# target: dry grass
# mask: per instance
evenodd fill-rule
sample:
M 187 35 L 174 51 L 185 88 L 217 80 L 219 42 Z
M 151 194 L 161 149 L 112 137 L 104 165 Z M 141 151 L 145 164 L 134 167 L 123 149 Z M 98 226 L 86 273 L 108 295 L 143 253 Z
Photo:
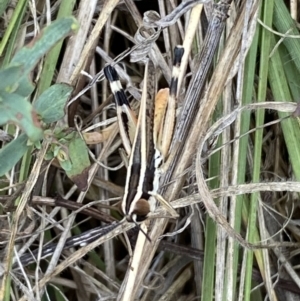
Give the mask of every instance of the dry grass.
M 292 300 L 300 291 L 300 280 L 297 270 L 299 241 L 298 221 L 298 194 L 300 186 L 298 105 L 294 102 L 300 98 L 300 90 L 297 81 L 300 72 L 298 28 L 291 18 L 298 20 L 297 1 L 291 1 L 287 9 L 283 0 L 254 1 L 222 1 L 218 13 L 210 1 L 203 6 L 197 0 L 184 16 L 178 16 L 176 8 L 182 1 L 160 0 L 150 1 L 116 0 L 74 2 L 18 1 L 17 6 L 0 6 L 3 39 L 0 43 L 2 67 L 9 62 L 15 50 L 28 43 L 52 20 L 71 15 L 76 17 L 80 25 L 79 31 L 53 48 L 35 68 L 31 78 L 37 85 L 31 102 L 53 83 L 69 83 L 74 89 L 64 119 L 59 122 L 82 132 L 92 154 L 87 191 L 79 191 L 55 160 L 49 161 L 43 160 L 51 142 L 45 139 L 40 149 L 32 148 L 12 170 L 1 178 L 1 232 L 2 244 L 0 272 L 2 276 L 1 300 L 206 300 L 264 300 L 267 296 L 271 300 Z M 170 84 L 173 49 L 177 44 L 184 45 L 185 51 L 179 78 L 178 112 L 171 150 L 161 182 L 161 195 L 171 202 L 181 216 L 176 220 L 167 218 L 168 213 L 159 207 L 141 227 L 148 232 L 151 241 L 133 229 L 135 225 L 127 222 L 112 228 L 111 223 L 122 218 L 112 205 L 122 198 L 126 173 L 118 149 L 121 145 L 112 105 L 113 101 L 102 71 L 105 64 L 119 61 L 118 72 L 130 98 L 136 110 L 141 96 L 140 84 L 143 79 L 144 64 L 138 63 L 148 54 L 157 67 L 157 78 L 160 89 Z M 26 267 L 16 263 L 22 254 L 39 249 L 49 241 L 58 243 L 53 256 Z M 67 250 L 63 248 L 68 238 L 95 228 L 96 237 L 85 246 L 76 246 Z M 148 27 L 142 40 L 136 41 L 136 33 L 145 23 L 141 15 L 150 10 L 156 10 L 161 16 L 148 15 Z M 17 135 L 18 131 L 13 125 L 4 125 L 0 137 L 4 147 L 6 134 Z M 165 15 L 171 15 L 174 22 L 167 23 Z M 162 22 L 153 27 L 154 17 Z M 83 131 L 94 124 L 95 130 Z M 64 197 L 52 197 L 56 194 Z

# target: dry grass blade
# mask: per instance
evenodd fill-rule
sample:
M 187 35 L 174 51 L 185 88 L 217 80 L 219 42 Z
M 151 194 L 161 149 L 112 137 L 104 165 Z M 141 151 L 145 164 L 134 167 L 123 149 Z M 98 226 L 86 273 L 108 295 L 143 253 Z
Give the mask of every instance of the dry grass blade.
M 54 277 L 59 274 L 69 266 L 77 261 L 90 251 L 97 247 L 99 245 L 103 243 L 104 241 L 109 240 L 116 236 L 120 235 L 122 233 L 127 231 L 135 226 L 134 224 L 125 224 L 127 225 L 120 224 L 120 225 L 108 234 L 98 239 L 92 243 L 80 249 L 75 252 L 68 258 L 59 264 L 49 273 L 39 280 L 39 282 L 36 288 L 40 290 Z M 25 301 L 26 299 L 25 297 L 20 299 L 20 301 Z
M 236 38 L 242 35 L 243 23 L 245 10 L 243 10 L 231 32 L 231 35 L 227 41 L 227 45 L 219 61 L 210 85 L 203 101 L 203 105 L 198 112 L 196 120 L 202 124 L 199 131 L 196 130 L 190 134 L 194 137 L 204 137 L 204 131 L 207 127 L 209 120 L 207 117 L 211 115 L 214 108 L 222 91 L 221 87 L 225 84 L 230 70 L 226 69 L 228 73 L 224 72 L 225 65 L 232 63 L 236 56 L 239 46 L 240 40 Z M 245 246 L 250 247 L 250 246 L 239 234 L 235 232 L 222 215 L 213 201 L 209 197 L 210 194 L 204 179 L 199 165 L 201 162 L 201 154 L 204 147 L 205 141 L 201 138 L 196 163 L 196 175 L 198 188 L 204 203 L 211 217 L 224 227 L 229 235 L 236 239 Z M 252 8 L 255 13 L 258 6 L 256 2 L 256 7 Z
M 80 72 L 85 69 L 85 66 L 90 64 L 91 60 L 91 56 L 90 54 L 95 51 L 97 41 L 98 41 L 99 34 L 102 30 L 108 18 L 118 3 L 120 1 L 116 0 L 111 0 L 105 2 L 98 19 L 89 37 L 81 54 L 80 59 L 76 65 L 76 67 L 70 79 L 70 84 L 75 85 L 77 80 L 80 75 Z
M 13 253 L 14 251 L 15 239 L 18 229 L 20 217 L 21 217 L 23 213 L 28 199 L 29 199 L 38 178 L 43 161 L 48 147 L 48 143 L 44 143 L 41 151 L 40 151 L 33 167 L 31 175 L 28 180 L 25 186 L 24 191 L 21 196 L 17 209 L 14 215 L 12 220 L 11 233 L 8 245 L 6 256 L 4 263 L 4 273 L 1 284 L 0 300 L 3 300 L 5 295 L 6 283 L 12 261 Z

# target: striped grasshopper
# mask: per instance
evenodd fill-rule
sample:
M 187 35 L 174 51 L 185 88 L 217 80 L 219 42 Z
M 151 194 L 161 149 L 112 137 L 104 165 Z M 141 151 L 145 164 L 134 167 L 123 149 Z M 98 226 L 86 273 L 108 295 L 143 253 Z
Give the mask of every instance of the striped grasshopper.
M 177 217 L 177 213 L 167 201 L 162 198 L 158 193 L 160 177 L 163 163 L 167 158 L 172 137 L 175 120 L 175 114 L 177 87 L 177 79 L 181 60 L 183 53 L 183 47 L 177 46 L 174 51 L 174 61 L 170 89 L 163 89 L 158 92 L 156 96 L 154 105 L 151 92 L 148 88 L 148 70 L 153 68 L 153 64 L 150 60 L 146 65 L 143 88 L 139 113 L 137 120 L 134 112 L 131 108 L 120 82 L 115 68 L 109 65 L 104 68 L 104 73 L 110 85 L 115 100 L 119 127 L 122 141 L 129 158 L 125 188 L 125 192 L 121 204 L 121 210 L 128 221 L 137 223 L 146 219 L 149 213 L 155 210 L 156 204 L 156 200 L 160 202 L 173 217 Z
M 143 221 L 148 217 L 149 213 L 155 211 L 157 199 L 175 219 L 177 213 L 168 202 L 163 199 L 158 193 L 159 185 L 159 179 L 162 172 L 162 164 L 167 158 L 172 137 L 175 120 L 175 113 L 177 89 L 177 79 L 182 56 L 184 51 L 182 47 L 176 46 L 174 53 L 174 61 L 170 88 L 159 90 L 156 96 L 154 110 L 153 109 L 154 102 L 152 98 L 147 96 L 155 93 L 147 88 L 148 69 L 154 67 L 150 61 L 146 64 L 143 90 L 138 119 L 131 108 L 114 67 L 110 65 L 104 68 L 104 73 L 110 84 L 111 89 L 115 99 L 118 123 L 124 148 L 129 157 L 129 161 L 126 179 L 125 192 L 121 204 L 121 210 L 127 220 L 136 224 Z M 81 234 L 71 237 L 67 239 L 64 248 L 66 249 L 78 246 L 82 247 L 94 241 L 113 229 L 119 224 L 115 223 L 105 227 L 101 226 L 87 231 Z M 37 249 L 32 252 L 21 256 L 20 261 L 24 266 L 34 262 L 39 250 Z M 41 259 L 53 254 L 57 244 L 54 243 L 44 246 L 41 255 Z M 146 236 L 149 239 L 146 233 L 139 227 Z

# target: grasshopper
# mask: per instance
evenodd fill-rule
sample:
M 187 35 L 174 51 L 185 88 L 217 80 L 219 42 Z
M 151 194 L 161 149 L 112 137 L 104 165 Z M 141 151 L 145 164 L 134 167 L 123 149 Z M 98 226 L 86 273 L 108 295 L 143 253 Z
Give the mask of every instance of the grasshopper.
M 148 94 L 152 95 L 147 87 L 148 68 L 153 68 L 152 61 L 146 64 L 143 90 L 138 118 L 131 108 L 128 100 L 119 80 L 118 74 L 113 66 L 109 65 L 104 68 L 104 73 L 109 82 L 115 100 L 117 116 L 122 142 L 129 159 L 125 188 L 125 192 L 121 204 L 121 210 L 127 220 L 136 224 L 143 221 L 148 217 L 149 213 L 155 210 L 157 200 L 165 207 L 172 217 L 177 217 L 177 213 L 172 207 L 163 197 L 158 194 L 159 186 L 159 181 L 162 171 L 162 165 L 167 159 L 172 138 L 173 130 L 175 122 L 175 116 L 177 88 L 177 81 L 181 60 L 184 50 L 182 46 L 177 46 L 174 51 L 174 60 L 172 74 L 172 79 L 169 88 L 159 90 L 155 98 L 155 103 Z M 78 246 L 82 247 L 94 241 L 116 227 L 119 224 L 115 223 L 105 227 L 101 226 L 87 231 L 81 234 L 71 237 L 67 239 L 64 248 L 72 248 Z M 19 259 L 24 266 L 34 262 L 39 250 L 38 249 L 29 254 L 25 254 Z M 45 246 L 40 254 L 42 258 L 52 255 L 57 245 L 53 243 Z
M 135 222 L 140 222 L 146 219 L 149 213 L 155 210 L 157 200 L 165 207 L 172 217 L 176 217 L 177 213 L 168 202 L 163 199 L 158 193 L 162 164 L 167 158 L 174 128 L 178 74 L 181 60 L 184 50 L 182 46 L 177 46 L 174 51 L 174 61 L 170 89 L 162 89 L 157 94 L 154 107 L 154 114 L 150 114 L 153 110 L 153 100 L 149 99 L 147 88 L 147 81 L 149 65 L 153 68 L 151 60 L 146 64 L 143 89 L 138 119 L 131 108 L 114 67 L 109 65 L 104 68 L 104 73 L 110 85 L 115 100 L 117 115 L 121 138 L 125 149 L 129 157 L 129 161 L 125 187 L 125 191 L 121 205 L 121 210 L 128 221 Z

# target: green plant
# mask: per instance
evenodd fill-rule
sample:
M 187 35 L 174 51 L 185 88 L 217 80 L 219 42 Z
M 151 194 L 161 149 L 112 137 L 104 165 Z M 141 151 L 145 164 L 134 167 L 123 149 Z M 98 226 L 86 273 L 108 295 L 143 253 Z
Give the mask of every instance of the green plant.
M 74 17 L 65 17 L 54 22 L 43 30 L 38 37 L 33 40 L 30 44 L 18 51 L 9 64 L 0 70 L 0 125 L 11 123 L 21 128 L 23 133 L 6 145 L 0 151 L 1 162 L 0 165 L 0 176 L 8 172 L 33 145 L 38 148 L 42 139 L 46 138 L 50 138 L 50 146 L 48 154 L 48 160 L 56 156 L 60 164 L 70 178 L 74 178 L 89 166 L 88 154 L 84 142 L 76 132 L 68 133 L 67 138 L 61 135 L 66 132 L 62 127 L 53 131 L 49 125 L 61 119 L 65 114 L 64 108 L 69 97 L 73 90 L 69 85 L 61 83 L 52 85 L 41 94 L 32 104 L 30 101 L 33 97 L 35 86 L 30 77 L 31 72 L 39 61 L 58 41 L 72 33 L 78 27 L 77 22 Z M 57 145 L 64 145 L 67 150 L 62 158 L 62 149 Z M 82 160 L 78 160 L 78 150 Z

